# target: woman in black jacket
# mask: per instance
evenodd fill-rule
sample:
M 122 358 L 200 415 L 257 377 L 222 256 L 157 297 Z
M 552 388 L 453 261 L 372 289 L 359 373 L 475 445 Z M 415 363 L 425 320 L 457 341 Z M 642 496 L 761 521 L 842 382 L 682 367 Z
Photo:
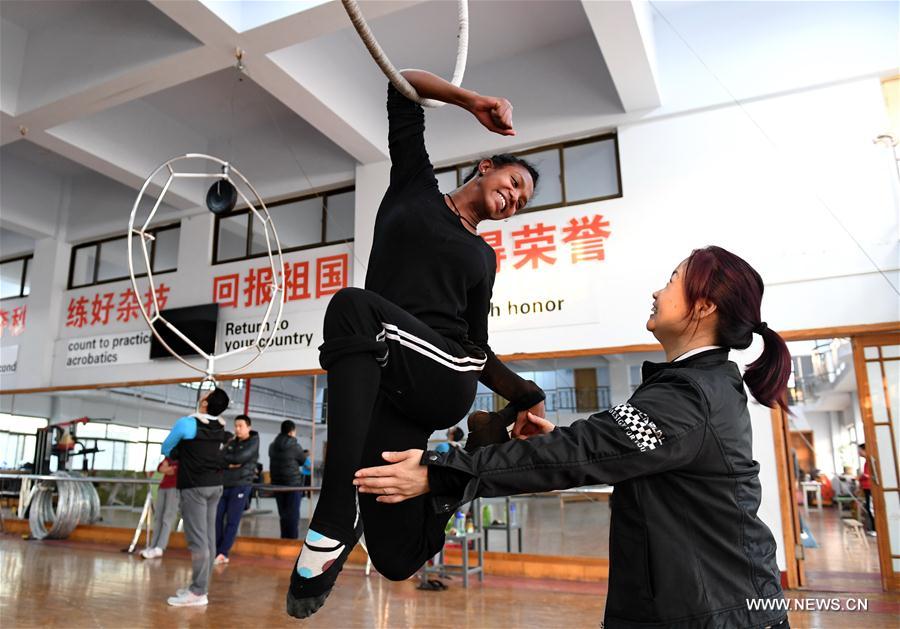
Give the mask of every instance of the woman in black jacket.
M 284 420 L 281 425 L 280 433 L 269 447 L 270 477 L 271 484 L 290 487 L 300 487 L 304 485 L 301 469 L 307 458 L 296 437 L 296 424 L 290 420 Z M 279 513 L 282 539 L 298 539 L 299 513 L 301 504 L 302 492 L 296 491 L 275 491 L 275 498 Z
M 259 437 L 256 431 L 251 430 L 251 419 L 242 413 L 234 418 L 235 434 L 225 445 L 222 456 L 226 465 L 223 480 L 223 493 L 217 508 L 216 521 L 216 555 L 214 564 L 228 563 L 230 550 L 236 538 L 241 518 L 250 498 L 255 469 L 259 454 Z
M 668 362 L 643 364 L 643 381 L 627 402 L 562 428 L 533 415 L 513 426 L 514 440 L 467 451 L 455 449 L 443 454 L 418 450 L 384 453 L 391 465 L 359 470 L 356 481 L 360 492 L 377 494 L 377 501 L 391 505 L 429 492 L 435 513 L 449 514 L 460 504 L 481 496 L 502 496 L 604 483 L 615 486 L 611 507 L 609 587 L 604 627 L 615 628 L 788 627 L 773 536 L 757 515 L 761 497 L 758 463 L 751 456 L 751 426 L 744 386 L 765 406 L 785 405 L 785 388 L 790 372 L 790 356 L 784 341 L 760 319 L 763 280 L 744 260 L 720 248 L 710 247 L 694 251 L 673 273 L 667 285 L 653 294 L 653 308 L 646 326 L 662 344 Z M 762 355 L 741 375 L 736 365 L 728 361 L 728 349 L 747 349 L 754 333 L 763 337 Z M 369 552 L 402 552 L 402 548 L 374 550 L 370 541 Z

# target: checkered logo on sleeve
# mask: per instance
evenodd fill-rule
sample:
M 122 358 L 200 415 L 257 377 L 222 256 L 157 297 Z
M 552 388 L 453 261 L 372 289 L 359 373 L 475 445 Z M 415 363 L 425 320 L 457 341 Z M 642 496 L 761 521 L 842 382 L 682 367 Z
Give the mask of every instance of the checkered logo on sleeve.
M 610 412 L 618 424 L 625 432 L 628 437 L 638 448 L 642 452 L 650 451 L 658 447 L 664 440 L 663 433 L 645 413 L 629 404 L 625 403 L 613 407 Z

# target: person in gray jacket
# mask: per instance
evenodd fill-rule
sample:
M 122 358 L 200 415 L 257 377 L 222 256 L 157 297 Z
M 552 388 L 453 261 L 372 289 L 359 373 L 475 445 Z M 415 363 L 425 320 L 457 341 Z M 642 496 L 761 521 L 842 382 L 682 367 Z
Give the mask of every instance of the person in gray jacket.
M 283 420 L 280 433 L 269 447 L 270 470 L 271 484 L 290 487 L 303 487 L 304 483 L 301 468 L 308 459 L 296 438 L 296 424 L 290 420 Z M 278 508 L 282 539 L 299 539 L 299 514 L 302 495 L 301 491 L 279 491 L 274 493 Z
M 242 515 L 249 501 L 259 450 L 259 437 L 256 431 L 251 430 L 251 419 L 246 415 L 242 414 L 235 417 L 234 423 L 235 429 L 234 437 L 224 446 L 223 457 L 226 466 L 223 481 L 223 493 L 218 505 L 216 517 L 216 564 L 228 563 L 230 550 L 237 535 Z

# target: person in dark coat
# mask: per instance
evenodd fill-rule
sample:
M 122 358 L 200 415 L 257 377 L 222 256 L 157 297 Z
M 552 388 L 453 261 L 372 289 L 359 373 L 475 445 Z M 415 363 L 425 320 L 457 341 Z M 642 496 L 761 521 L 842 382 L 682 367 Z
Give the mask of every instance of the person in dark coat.
M 444 542 L 442 527 L 455 508 L 478 497 L 506 496 L 597 484 L 612 484 L 609 582 L 603 626 L 609 629 L 659 628 L 696 629 L 727 627 L 788 629 L 788 620 L 776 558 L 776 540 L 758 514 L 762 493 L 759 463 L 753 460 L 751 420 L 746 390 L 762 405 L 787 409 L 786 385 L 791 372 L 791 357 L 784 340 L 760 318 L 764 281 L 746 261 L 718 246 L 696 250 L 676 268 L 665 287 L 653 293 L 653 305 L 646 327 L 664 347 L 666 362 L 643 364 L 643 381 L 627 401 L 567 426 L 557 426 L 531 413 L 494 444 L 439 453 L 412 449 L 382 455 L 393 464 L 358 471 L 355 480 L 360 492 L 387 509 L 410 498 L 426 496 L 433 514 L 423 521 L 397 517 L 392 537 L 366 536 L 369 555 L 377 571 L 391 579 L 406 578 L 419 567 L 419 560 L 405 551 L 421 540 L 439 549 Z M 748 349 L 755 335 L 762 337 L 763 353 L 742 372 L 729 358 L 729 349 Z
M 271 484 L 290 487 L 303 487 L 304 483 L 301 468 L 308 459 L 296 438 L 296 424 L 290 420 L 283 420 L 280 433 L 269 447 L 270 470 Z M 299 514 L 302 495 L 301 491 L 276 491 L 275 496 L 279 514 L 282 539 L 299 539 Z
M 234 418 L 235 434 L 226 444 L 223 453 L 224 462 L 227 466 L 224 471 L 223 486 L 223 493 L 218 505 L 216 519 L 216 553 L 215 563 L 220 564 L 229 562 L 229 553 L 237 535 L 241 517 L 250 498 L 255 469 L 259 454 L 259 437 L 256 431 L 251 430 L 251 419 L 242 413 Z

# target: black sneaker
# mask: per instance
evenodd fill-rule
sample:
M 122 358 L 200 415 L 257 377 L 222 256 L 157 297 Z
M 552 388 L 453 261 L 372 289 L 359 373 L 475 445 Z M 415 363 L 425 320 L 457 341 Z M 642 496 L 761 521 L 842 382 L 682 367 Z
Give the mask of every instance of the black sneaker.
M 307 618 L 321 608 L 330 593 L 341 570 L 347 558 L 362 535 L 363 529 L 361 518 L 357 517 L 353 541 L 344 542 L 344 548 L 340 555 L 329 563 L 323 573 L 311 578 L 301 577 L 297 570 L 296 561 L 292 570 L 290 586 L 286 596 L 286 611 L 290 616 L 300 619 Z M 314 548 L 314 550 L 330 550 L 325 548 Z

